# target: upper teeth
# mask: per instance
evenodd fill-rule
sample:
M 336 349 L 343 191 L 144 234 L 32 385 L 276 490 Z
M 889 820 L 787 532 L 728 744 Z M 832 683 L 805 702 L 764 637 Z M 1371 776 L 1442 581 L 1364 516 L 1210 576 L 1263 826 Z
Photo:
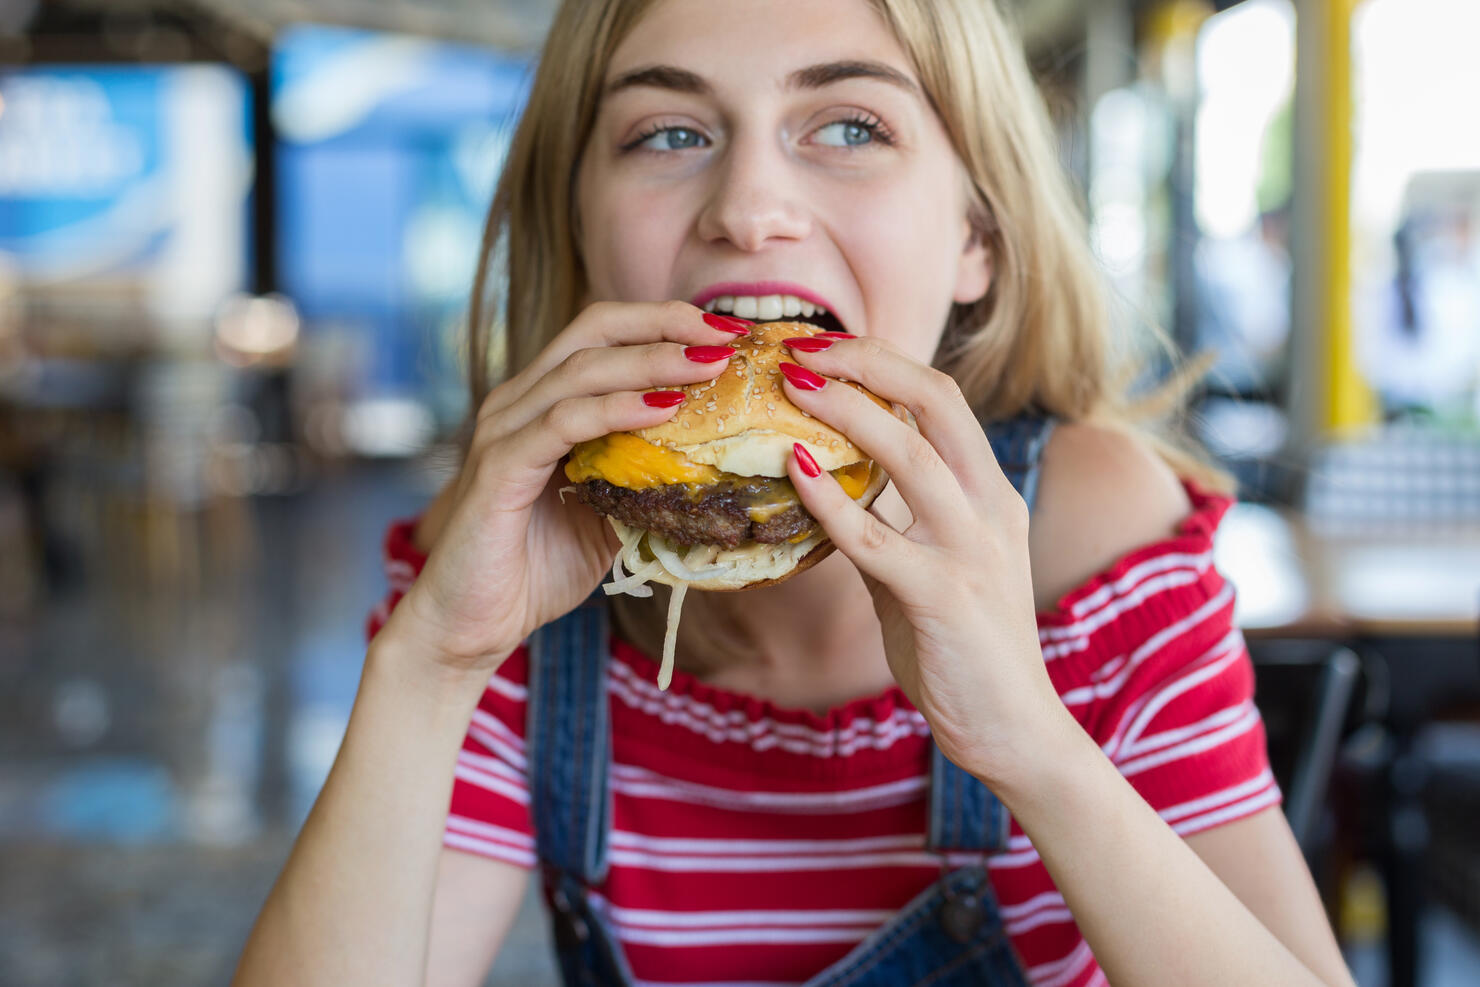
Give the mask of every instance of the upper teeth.
M 707 312 L 728 312 L 738 317 L 763 321 L 778 320 L 784 317 L 811 316 L 826 314 L 826 309 L 793 295 L 767 295 L 763 296 L 721 296 L 710 300 L 704 307 Z

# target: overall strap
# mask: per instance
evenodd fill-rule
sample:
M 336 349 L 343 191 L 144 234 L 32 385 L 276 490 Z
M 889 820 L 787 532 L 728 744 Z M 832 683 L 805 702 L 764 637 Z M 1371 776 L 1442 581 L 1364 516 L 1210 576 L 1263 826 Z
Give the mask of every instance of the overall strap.
M 608 614 L 599 592 L 568 614 L 536 631 L 529 640 L 530 667 L 527 736 L 531 811 L 538 855 L 545 868 L 553 868 L 589 887 L 604 880 L 607 872 L 607 837 L 609 808 L 610 716 L 606 685 L 609 656 Z
M 983 427 L 995 455 L 1005 474 L 1023 499 L 1031 512 L 1035 505 L 1041 456 L 1055 425 L 1055 418 L 1034 414 L 1024 414 L 1010 419 L 984 423 Z
M 1005 808 L 985 785 L 948 759 L 937 746 L 932 745 L 929 802 L 930 819 L 927 845 L 932 852 L 943 853 L 953 851 L 996 853 L 1006 849 L 1009 837 L 1010 817 Z M 1002 469 L 1031 511 L 1035 503 L 1040 459 L 1053 425 L 1053 419 L 1044 416 L 1024 415 L 1012 419 L 984 424 L 984 429 Z

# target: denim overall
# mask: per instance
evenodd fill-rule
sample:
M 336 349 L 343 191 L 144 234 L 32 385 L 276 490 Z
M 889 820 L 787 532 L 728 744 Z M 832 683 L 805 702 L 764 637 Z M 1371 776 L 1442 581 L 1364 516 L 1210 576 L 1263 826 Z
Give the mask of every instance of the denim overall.
M 586 889 L 599 887 L 606 878 L 610 807 L 609 774 L 611 750 L 607 665 L 609 658 L 608 616 L 599 591 L 577 609 L 537 631 L 530 639 L 528 750 L 532 819 L 558 956 L 566 984 L 619 987 L 633 982 L 626 958 L 603 913 L 587 898 Z M 1009 941 L 985 867 L 986 858 L 1007 848 L 1009 814 L 987 787 L 932 748 L 929 788 L 928 850 L 941 855 L 943 876 L 845 956 L 807 982 L 807 987 L 934 985 L 1026 986 L 1027 980 Z M 1039 458 L 1053 424 L 1051 419 L 1025 416 L 984 426 L 1002 469 L 1031 509 L 1035 498 Z M 946 852 L 980 852 L 981 863 L 952 870 L 946 865 Z

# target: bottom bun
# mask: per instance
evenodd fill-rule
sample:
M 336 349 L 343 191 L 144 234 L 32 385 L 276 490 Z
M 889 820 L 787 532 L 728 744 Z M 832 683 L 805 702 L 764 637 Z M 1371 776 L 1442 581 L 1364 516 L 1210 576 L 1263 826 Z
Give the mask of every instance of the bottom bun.
M 834 552 L 837 546 L 829 539 L 825 539 L 804 554 L 791 568 L 780 574 L 741 586 L 732 586 L 726 585 L 708 586 L 698 583 L 698 588 L 711 591 L 728 592 L 774 586 L 815 565 Z

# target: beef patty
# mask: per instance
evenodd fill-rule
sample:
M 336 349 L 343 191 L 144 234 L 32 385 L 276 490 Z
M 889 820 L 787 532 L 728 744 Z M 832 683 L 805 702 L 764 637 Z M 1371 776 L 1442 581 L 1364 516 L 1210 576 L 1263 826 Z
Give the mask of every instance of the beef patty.
M 720 545 L 731 549 L 749 541 L 777 544 L 811 534 L 818 524 L 801 504 L 789 478 L 737 477 L 706 486 L 668 485 L 639 490 L 626 489 L 595 478 L 576 485 L 579 498 L 597 512 L 615 518 L 632 527 L 653 531 L 680 545 Z M 752 521 L 749 509 L 761 505 L 780 505 L 763 521 Z

